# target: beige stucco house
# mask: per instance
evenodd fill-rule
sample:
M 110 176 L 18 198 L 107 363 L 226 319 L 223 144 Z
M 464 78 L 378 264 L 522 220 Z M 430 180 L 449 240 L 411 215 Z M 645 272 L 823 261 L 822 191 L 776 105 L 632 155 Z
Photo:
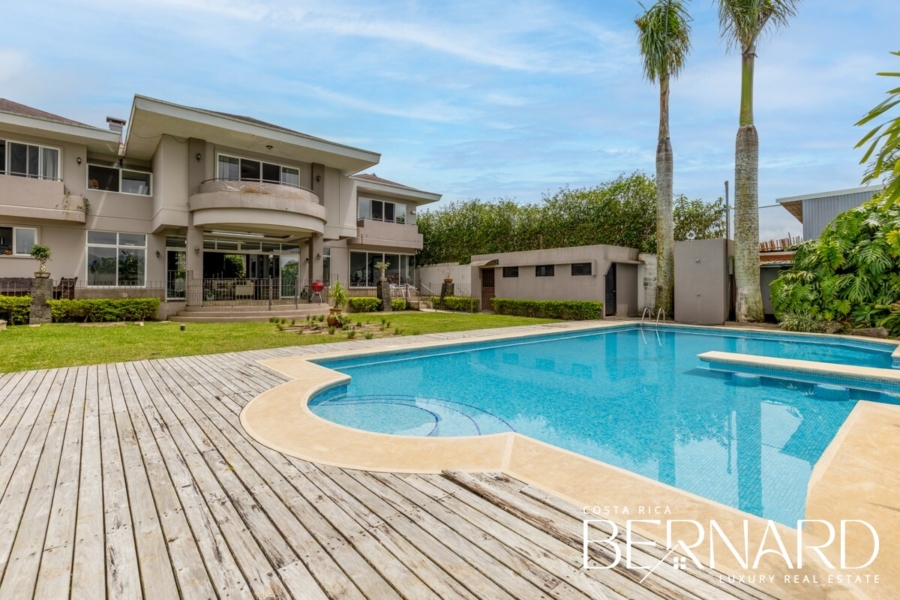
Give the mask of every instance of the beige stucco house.
M 37 265 L 27 254 L 35 242 L 51 247 L 54 256 L 48 266 L 54 279 L 77 278 L 76 297 L 158 296 L 170 314 L 186 304 L 282 300 L 306 294 L 309 282 L 338 280 L 361 293 L 374 287 L 376 261 L 391 262 L 387 277 L 398 286 L 409 284 L 414 272 L 414 256 L 423 244 L 415 222 L 419 206 L 439 200 L 440 196 L 360 172 L 379 164 L 380 154 L 314 137 L 247 117 L 184 106 L 136 95 L 127 121 L 108 117 L 109 129 L 96 128 L 0 98 L 0 278 L 30 277 Z

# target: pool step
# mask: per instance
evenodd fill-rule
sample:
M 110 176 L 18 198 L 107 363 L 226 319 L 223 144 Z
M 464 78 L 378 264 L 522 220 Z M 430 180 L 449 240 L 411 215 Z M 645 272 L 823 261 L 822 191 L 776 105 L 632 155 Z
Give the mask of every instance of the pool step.
M 814 384 L 814 392 L 815 396 L 826 400 L 837 401 L 846 401 L 850 399 L 850 392 L 849 388 L 841 386 L 829 384 Z

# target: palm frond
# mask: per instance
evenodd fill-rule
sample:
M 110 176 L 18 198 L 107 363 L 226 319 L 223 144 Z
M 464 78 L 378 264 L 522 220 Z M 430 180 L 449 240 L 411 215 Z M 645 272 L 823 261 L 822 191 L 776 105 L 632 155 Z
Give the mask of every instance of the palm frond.
M 644 74 L 648 80 L 656 82 L 668 77 L 676 77 L 683 68 L 690 50 L 690 25 L 691 19 L 683 3 L 677 0 L 659 0 L 635 20 L 638 30 L 638 39 L 643 62 Z
M 730 47 L 735 47 L 746 53 L 755 47 L 761 35 L 768 26 L 775 28 L 785 26 L 792 17 L 796 15 L 800 0 L 719 0 L 719 18 L 721 35 L 728 43 Z

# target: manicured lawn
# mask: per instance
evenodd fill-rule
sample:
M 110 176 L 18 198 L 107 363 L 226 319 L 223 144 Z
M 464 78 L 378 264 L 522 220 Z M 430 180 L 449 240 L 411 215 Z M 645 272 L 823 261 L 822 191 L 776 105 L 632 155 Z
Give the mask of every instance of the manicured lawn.
M 16 326 L 0 332 L 0 372 L 85 365 L 102 363 L 205 354 L 348 341 L 344 335 L 302 335 L 279 331 L 274 323 L 188 323 L 185 332 L 180 331 L 180 324 L 147 322 L 142 328 L 133 324 L 106 326 L 85 326 L 77 324 L 55 324 L 38 327 Z M 390 313 L 391 328 L 400 327 L 404 335 L 447 332 L 548 323 L 553 320 L 480 314 L 415 313 Z M 353 323 L 360 320 L 380 323 L 382 313 L 352 314 Z

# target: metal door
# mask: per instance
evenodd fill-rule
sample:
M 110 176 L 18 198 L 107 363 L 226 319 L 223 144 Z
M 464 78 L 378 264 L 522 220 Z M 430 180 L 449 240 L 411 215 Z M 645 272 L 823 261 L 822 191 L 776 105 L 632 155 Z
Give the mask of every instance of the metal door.
M 481 306 L 482 310 L 492 310 L 492 300 L 495 296 L 495 269 L 490 268 L 488 269 L 482 269 L 481 273 L 482 277 L 482 295 Z
M 616 264 L 612 263 L 607 272 L 605 278 L 605 316 L 614 316 L 616 313 Z

